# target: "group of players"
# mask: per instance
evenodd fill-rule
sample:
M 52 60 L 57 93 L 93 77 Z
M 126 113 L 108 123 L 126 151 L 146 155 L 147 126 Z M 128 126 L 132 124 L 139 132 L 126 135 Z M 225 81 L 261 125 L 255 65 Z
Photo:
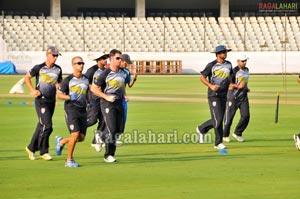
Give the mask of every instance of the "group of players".
M 81 56 L 73 57 L 71 62 L 73 69 L 73 73 L 62 79 L 62 68 L 55 63 L 60 54 L 58 49 L 54 46 L 49 46 L 46 52 L 46 61 L 31 68 L 25 76 L 25 81 L 32 95 L 35 99 L 35 106 L 39 121 L 36 128 L 29 145 L 25 147 L 27 153 L 30 160 L 36 160 L 35 152 L 39 151 L 41 157 L 45 160 L 52 160 L 52 156 L 49 153 L 49 138 L 53 130 L 52 125 L 52 118 L 54 111 L 57 98 L 65 101 L 64 107 L 66 123 L 71 136 L 65 138 L 58 136 L 55 137 L 55 150 L 57 155 L 61 155 L 64 147 L 67 143 L 68 147 L 67 159 L 65 163 L 65 167 L 79 167 L 79 164 L 74 160 L 73 155 L 76 143 L 84 140 L 86 135 L 87 127 L 91 126 L 98 122 L 97 130 L 94 138 L 92 144 L 99 152 L 105 144 L 104 161 L 109 163 L 116 162 L 115 155 L 117 138 L 123 133 L 125 125 L 127 112 L 127 104 L 128 98 L 126 94 L 126 85 L 132 87 L 137 77 L 135 73 L 132 78 L 127 66 L 132 63 L 128 54 L 122 54 L 120 50 L 115 49 L 111 50 L 109 54 L 104 54 L 95 60 L 97 64 L 88 69 L 85 75 L 83 74 L 84 62 Z M 37 85 L 33 86 L 31 80 L 35 76 Z M 110 62 L 108 67 L 107 62 L 108 58 Z
M 35 99 L 35 106 L 39 121 L 33 135 L 30 143 L 25 149 L 27 152 L 30 160 L 36 160 L 35 152 L 39 150 L 41 157 L 45 160 L 53 159 L 49 153 L 49 138 L 52 132 L 52 118 L 55 107 L 56 98 L 65 100 L 64 107 L 67 126 L 70 132 L 70 136 L 66 138 L 55 136 L 55 150 L 57 155 L 61 155 L 65 145 L 68 144 L 68 152 L 67 159 L 65 163 L 65 167 L 77 167 L 80 165 L 73 159 L 73 154 L 76 143 L 84 140 L 87 128 L 99 122 L 97 128 L 92 144 L 97 151 L 101 151 L 105 144 L 104 162 L 116 162 L 115 156 L 117 139 L 124 130 L 127 112 L 127 104 L 126 85 L 132 87 L 137 77 L 136 73 L 132 78 L 127 66 L 131 61 L 129 55 L 123 54 L 117 49 L 111 50 L 109 54 L 104 54 L 94 60 L 98 63 L 87 70 L 86 74 L 83 74 L 84 64 L 82 57 L 78 56 L 72 58 L 73 73 L 62 80 L 62 68 L 55 63 L 59 55 L 61 55 L 56 47 L 50 46 L 46 52 L 46 62 L 35 66 L 25 75 L 25 81 L 32 95 Z M 250 119 L 249 103 L 247 93 L 250 91 L 247 85 L 249 77 L 249 70 L 246 66 L 248 57 L 242 54 L 237 60 L 237 66 L 233 68 L 231 63 L 226 60 L 227 53 L 232 50 L 223 45 L 220 45 L 215 48 L 216 59 L 209 63 L 200 74 L 200 81 L 208 87 L 208 103 L 210 108 L 211 118 L 197 127 L 196 130 L 199 135 L 199 143 L 205 143 L 205 135 L 210 129 L 214 128 L 215 136 L 214 148 L 221 150 L 227 148 L 222 142 L 230 142 L 230 130 L 236 111 L 240 109 L 240 119 L 232 136 L 239 142 L 245 141 L 242 135 L 248 124 Z M 294 139 L 296 144 L 296 148 L 300 150 L 299 134 L 295 134 Z M 32 77 L 36 77 L 36 83 L 35 88 L 31 82 Z M 107 68 L 107 62 L 108 58 L 111 62 Z
M 199 135 L 199 143 L 205 143 L 205 135 L 210 129 L 214 128 L 215 136 L 215 143 L 214 148 L 221 150 L 227 148 L 222 142 L 230 142 L 230 130 L 236 111 L 240 108 L 240 119 L 232 135 L 237 141 L 241 142 L 245 141 L 242 135 L 248 124 L 250 119 L 249 104 L 247 93 L 250 91 L 248 87 L 249 70 L 246 66 L 248 57 L 244 55 L 240 55 L 237 59 L 237 66 L 233 68 L 231 62 L 226 60 L 227 53 L 232 50 L 223 45 L 220 45 L 215 48 L 214 52 L 216 56 L 216 59 L 209 63 L 207 65 L 200 73 L 200 81 L 208 87 L 208 103 L 210 108 L 211 118 L 197 127 L 196 130 Z
M 216 55 L 216 59 L 209 63 L 207 65 L 200 73 L 200 81 L 208 87 L 208 103 L 210 108 L 211 118 L 197 127 L 196 130 L 199 135 L 199 143 L 205 143 L 205 134 L 214 127 L 215 137 L 214 149 L 223 150 L 227 147 L 222 142 L 230 142 L 230 130 L 235 114 L 238 109 L 240 110 L 240 118 L 232 135 L 238 142 L 244 142 L 244 139 L 242 135 L 248 125 L 250 119 L 249 102 L 247 93 L 251 91 L 248 87 L 249 70 L 246 66 L 248 58 L 246 55 L 240 55 L 237 59 L 237 66 L 233 68 L 230 62 L 226 60 L 227 53 L 232 50 L 223 45 L 220 45 L 215 48 L 214 52 Z M 296 149 L 300 151 L 300 133 L 292 135 L 295 142 Z M 300 83 L 300 75 L 297 79 L 298 83 Z

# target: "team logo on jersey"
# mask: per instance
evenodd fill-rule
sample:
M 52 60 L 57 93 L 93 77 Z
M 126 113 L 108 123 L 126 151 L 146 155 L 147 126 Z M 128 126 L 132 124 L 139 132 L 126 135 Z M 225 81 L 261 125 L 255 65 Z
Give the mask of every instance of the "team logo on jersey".
M 108 115 L 109 112 L 109 108 L 106 108 L 105 111 Z
M 212 102 L 212 105 L 215 107 L 217 103 L 218 102 L 213 101 L 215 102 Z
M 74 130 L 74 125 L 72 123 L 70 126 L 71 131 L 72 130 Z
M 41 113 L 44 114 L 46 110 L 45 108 L 41 108 Z

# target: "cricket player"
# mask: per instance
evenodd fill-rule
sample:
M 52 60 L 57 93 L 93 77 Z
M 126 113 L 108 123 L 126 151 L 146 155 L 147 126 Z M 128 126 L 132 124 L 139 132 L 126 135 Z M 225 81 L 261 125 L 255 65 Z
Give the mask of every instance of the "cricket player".
M 232 136 L 239 142 L 244 142 L 244 139 L 242 135 L 244 131 L 248 125 L 250 119 L 249 102 L 247 93 L 251 90 L 248 89 L 249 70 L 246 66 L 248 58 L 246 55 L 240 55 L 237 60 L 237 66 L 233 69 L 232 80 L 232 84 L 230 84 L 227 96 L 227 100 L 226 107 L 224 122 L 224 129 L 223 142 L 230 142 L 230 137 L 229 139 L 231 125 L 234 117 L 238 108 L 240 111 L 241 116 L 239 121 Z
M 80 167 L 73 157 L 73 153 L 77 142 L 82 142 L 85 138 L 87 127 L 87 113 L 86 109 L 88 101 L 88 96 L 89 82 L 87 77 L 82 74 L 84 63 L 82 57 L 77 56 L 72 59 L 73 74 L 66 77 L 62 82 L 58 91 L 57 96 L 60 100 L 65 100 L 64 106 L 66 122 L 70 133 L 70 136 L 66 138 L 63 138 L 57 135 L 55 139 L 56 146 L 55 150 L 57 155 L 61 155 L 64 145 L 68 143 L 68 150 L 67 159 L 65 163 L 65 167 Z
M 29 89 L 32 95 L 35 99 L 35 107 L 38 118 L 38 123 L 35 130 L 30 143 L 25 149 L 28 154 L 30 160 L 36 160 L 35 152 L 39 151 L 41 157 L 45 160 L 52 160 L 52 156 L 49 154 L 49 138 L 53 130 L 52 123 L 52 117 L 54 113 L 56 100 L 56 90 L 59 86 L 59 84 L 62 80 L 62 71 L 61 67 L 55 64 L 59 55 L 61 55 L 58 49 L 54 46 L 49 46 L 46 51 L 46 61 L 41 64 L 37 65 L 30 69 L 28 73 L 25 76 L 25 82 Z M 31 78 L 36 77 L 36 83 L 35 87 L 32 85 Z
M 224 149 L 227 147 L 222 143 L 223 133 L 223 120 L 226 106 L 227 94 L 228 89 L 230 82 L 230 76 L 232 73 L 232 66 L 230 62 L 226 60 L 227 54 L 232 49 L 227 49 L 225 45 L 220 45 L 215 48 L 214 52 L 212 52 L 216 54 L 216 60 L 213 61 L 207 64 L 207 65 L 202 72 L 201 70 L 200 79 L 201 82 L 208 87 L 208 102 L 210 109 L 211 115 L 211 119 L 210 119 L 199 126 L 197 126 L 196 130 L 199 135 L 199 143 L 204 143 L 204 137 L 208 130 L 213 127 L 215 132 L 215 144 L 214 148 L 219 149 Z
M 99 77 L 98 79 L 94 79 L 94 81 L 91 87 L 91 90 L 93 93 L 101 98 L 101 110 L 106 124 L 105 129 L 105 143 L 106 151 L 104 155 L 104 161 L 108 163 L 112 163 L 118 161 L 114 158 L 116 150 L 116 141 L 121 133 L 124 131 L 124 109 L 122 104 L 122 100 L 125 94 L 125 83 L 128 76 L 124 71 L 125 70 L 120 69 L 121 55 L 122 53 L 116 49 L 111 50 L 109 55 L 110 63 L 110 68 L 105 70 Z

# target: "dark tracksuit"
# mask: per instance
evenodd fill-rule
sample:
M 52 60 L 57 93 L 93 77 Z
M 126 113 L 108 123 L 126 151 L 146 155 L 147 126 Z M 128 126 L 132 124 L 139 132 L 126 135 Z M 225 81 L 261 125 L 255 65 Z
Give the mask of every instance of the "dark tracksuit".
M 207 133 L 209 129 L 214 128 L 215 134 L 215 146 L 222 143 L 223 133 L 223 121 L 226 105 L 227 93 L 230 82 L 230 76 L 232 73 L 232 66 L 230 62 L 225 60 L 224 64 L 219 63 L 215 60 L 209 63 L 201 73 L 202 76 L 207 78 L 211 84 L 218 85 L 219 89 L 215 92 L 208 88 L 208 102 L 210 109 L 211 115 L 211 119 L 210 119 L 199 126 L 199 131 L 203 134 Z
M 124 130 L 124 109 L 122 103 L 122 99 L 124 98 L 125 90 L 125 83 L 128 76 L 121 68 L 116 72 L 114 72 L 109 69 L 105 69 L 101 74 L 98 79 L 94 79 L 94 84 L 101 88 L 102 91 L 107 95 L 114 95 L 117 99 L 113 102 L 109 102 L 101 98 L 101 109 L 105 122 L 105 131 L 104 129 L 105 136 L 104 140 L 105 140 L 106 151 L 104 155 L 106 159 L 109 155 L 114 156 L 116 149 L 116 141 L 118 137 Z
M 97 123 L 97 120 L 99 120 L 99 123 L 97 129 L 98 130 L 100 125 L 100 121 L 103 120 L 100 108 L 100 98 L 97 96 L 93 95 L 93 94 L 90 90 L 89 92 L 90 106 L 88 111 L 87 114 L 88 120 L 87 118 L 88 126 L 88 127 L 93 125 Z M 89 81 L 89 84 L 92 84 L 95 72 L 99 69 L 100 70 L 98 67 L 98 65 L 93 65 L 95 66 L 90 67 L 85 74 L 87 77 Z
M 87 125 L 88 127 L 92 126 L 97 123 L 98 120 L 97 133 L 98 133 L 102 132 L 105 126 L 105 123 L 102 114 L 100 106 L 100 99 L 99 97 L 95 95 L 89 90 L 89 94 L 90 104 L 89 108 L 87 112 Z M 98 65 L 94 65 L 88 69 L 85 75 L 88 77 L 89 83 L 89 84 L 93 84 L 93 80 L 96 78 L 99 78 L 99 75 L 104 71 L 100 69 L 99 69 Z M 96 142 L 95 138 L 94 136 L 92 143 L 95 144 Z
M 235 129 L 234 133 L 239 136 L 242 136 L 243 131 L 245 130 L 250 120 L 249 103 L 247 94 L 248 90 L 247 84 L 249 76 L 249 70 L 246 66 L 244 70 L 243 70 L 236 66 L 233 70 L 232 81 L 236 84 L 243 82 L 245 83 L 245 87 L 241 89 L 235 89 L 231 91 L 231 90 L 228 91 L 227 98 L 226 109 L 224 121 L 224 133 L 223 137 L 228 137 L 230 133 L 230 128 L 237 109 L 240 109 L 240 114 L 241 116 L 239 121 Z
M 52 125 L 52 117 L 54 113 L 56 100 L 56 88 L 55 84 L 61 82 L 62 78 L 62 71 L 59 65 L 54 64 L 54 66 L 50 68 L 44 63 L 37 65 L 30 69 L 29 73 L 32 77 L 36 77 L 36 89 L 40 91 L 41 95 L 35 99 L 35 106 L 39 121 L 37 125 L 34 133 L 31 140 L 30 144 L 28 145 L 28 149 L 33 152 L 40 151 L 40 155 L 48 153 L 49 145 L 49 138 L 53 130 Z

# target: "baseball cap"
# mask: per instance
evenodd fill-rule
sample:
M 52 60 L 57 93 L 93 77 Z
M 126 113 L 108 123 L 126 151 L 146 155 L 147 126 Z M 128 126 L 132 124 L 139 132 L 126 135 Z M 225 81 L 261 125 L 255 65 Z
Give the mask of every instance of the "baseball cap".
M 239 55 L 237 58 L 237 60 L 244 61 L 249 59 L 246 55 L 242 54 L 243 55 Z
M 127 64 L 132 64 L 130 57 L 128 54 L 122 54 L 121 56 L 121 60 L 125 61 Z
M 98 60 L 102 59 L 106 60 L 105 59 L 109 58 L 109 54 L 102 53 L 98 58 L 94 59 L 94 61 L 98 61 Z
M 229 52 L 230 51 L 233 49 L 228 48 L 224 45 L 218 45 L 212 53 L 219 53 L 225 51 Z
M 54 46 L 50 46 L 47 48 L 47 52 L 46 50 L 47 54 L 48 54 L 57 55 L 55 56 L 62 55 L 58 52 L 60 51 Z

